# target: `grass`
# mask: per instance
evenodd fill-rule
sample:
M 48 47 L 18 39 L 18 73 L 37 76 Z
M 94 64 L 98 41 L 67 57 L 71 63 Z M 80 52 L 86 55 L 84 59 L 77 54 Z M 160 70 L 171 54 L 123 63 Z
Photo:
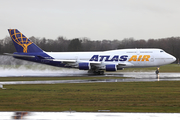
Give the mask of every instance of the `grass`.
M 99 110 L 109 110 L 112 112 L 165 112 L 180 113 L 180 81 L 158 81 L 156 82 L 130 82 L 108 83 L 98 83 L 80 84 L 82 83 L 74 84 L 63 84 L 41 85 L 5 85 L 6 90 L 0 90 L 0 110 L 3 111 L 65 111 L 69 110 L 80 111 L 91 111 L 96 112 Z

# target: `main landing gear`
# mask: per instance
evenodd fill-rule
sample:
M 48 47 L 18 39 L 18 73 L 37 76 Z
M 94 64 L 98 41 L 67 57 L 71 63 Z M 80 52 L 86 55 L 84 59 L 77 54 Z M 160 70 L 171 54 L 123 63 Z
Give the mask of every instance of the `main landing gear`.
M 104 73 L 104 71 L 96 71 L 98 72 L 93 72 L 98 75 L 103 75 Z
M 89 70 L 88 73 L 98 75 L 104 75 L 104 71 L 102 70 L 97 71 L 93 70 Z

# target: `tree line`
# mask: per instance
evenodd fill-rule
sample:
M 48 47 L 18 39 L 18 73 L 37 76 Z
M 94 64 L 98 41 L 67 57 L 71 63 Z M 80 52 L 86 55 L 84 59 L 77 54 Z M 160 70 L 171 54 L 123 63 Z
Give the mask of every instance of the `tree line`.
M 87 38 L 77 38 L 69 40 L 64 37 L 61 36 L 54 40 L 53 39 L 39 38 L 33 36 L 29 38 L 31 40 L 38 46 L 43 50 L 49 52 L 68 52 L 87 51 L 101 51 L 119 49 L 138 48 L 159 48 L 164 50 L 170 54 L 171 54 L 177 58 L 180 58 L 180 37 L 173 37 L 157 39 L 152 39 L 146 40 L 140 39 L 142 40 L 136 40 L 133 38 L 126 38 L 122 40 L 91 40 Z M 6 38 L 0 40 L 0 54 L 7 53 L 12 53 L 16 51 L 12 41 L 10 37 L 4 37 Z

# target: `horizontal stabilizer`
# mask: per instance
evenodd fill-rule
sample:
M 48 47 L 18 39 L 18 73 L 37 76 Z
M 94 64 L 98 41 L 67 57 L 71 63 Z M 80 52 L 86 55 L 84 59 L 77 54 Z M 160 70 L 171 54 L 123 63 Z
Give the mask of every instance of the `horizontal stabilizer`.
M 37 55 L 37 57 L 39 57 L 41 59 L 47 59 L 42 56 L 38 55 Z
M 24 55 L 14 54 L 8 53 L 4 53 L 4 54 L 9 56 L 20 57 L 31 58 L 35 58 L 35 56 L 34 56 L 30 55 L 32 56 L 28 55 Z

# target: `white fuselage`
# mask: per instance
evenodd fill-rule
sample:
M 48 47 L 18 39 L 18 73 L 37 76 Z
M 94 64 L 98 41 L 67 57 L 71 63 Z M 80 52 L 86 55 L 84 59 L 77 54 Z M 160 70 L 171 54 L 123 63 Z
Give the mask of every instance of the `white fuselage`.
M 158 67 L 164 65 L 169 64 L 175 61 L 176 59 L 175 57 L 165 52 L 161 49 L 124 49 L 120 50 L 113 50 L 101 52 L 45 52 L 49 55 L 55 59 L 64 60 L 77 60 L 77 62 L 100 62 L 102 66 L 108 64 L 113 64 L 118 65 L 123 68 L 132 67 Z

